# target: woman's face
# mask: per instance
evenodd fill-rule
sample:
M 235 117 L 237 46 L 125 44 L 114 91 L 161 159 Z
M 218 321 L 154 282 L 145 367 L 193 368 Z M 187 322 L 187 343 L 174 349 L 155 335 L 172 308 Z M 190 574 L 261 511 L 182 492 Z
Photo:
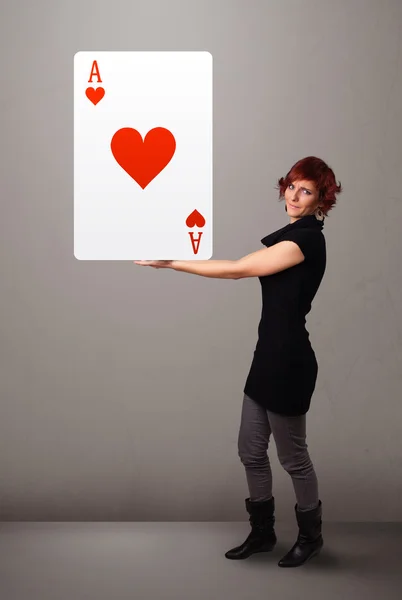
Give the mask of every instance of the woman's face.
M 314 183 L 306 180 L 292 181 L 285 191 L 285 199 L 287 210 L 291 223 L 304 216 L 314 213 L 319 203 L 319 193 Z

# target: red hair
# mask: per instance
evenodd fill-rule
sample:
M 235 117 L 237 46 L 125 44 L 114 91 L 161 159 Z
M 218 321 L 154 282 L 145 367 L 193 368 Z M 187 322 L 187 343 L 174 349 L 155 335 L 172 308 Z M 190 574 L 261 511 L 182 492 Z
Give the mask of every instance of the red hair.
M 310 156 L 302 159 L 295 163 L 285 177 L 280 178 L 276 187 L 279 191 L 279 200 L 283 199 L 285 191 L 292 182 L 299 180 L 313 181 L 319 193 L 319 202 L 323 205 L 321 209 L 325 216 L 332 208 L 336 202 L 336 194 L 342 193 L 343 189 L 340 181 L 337 185 L 333 170 L 322 160 L 314 156 Z

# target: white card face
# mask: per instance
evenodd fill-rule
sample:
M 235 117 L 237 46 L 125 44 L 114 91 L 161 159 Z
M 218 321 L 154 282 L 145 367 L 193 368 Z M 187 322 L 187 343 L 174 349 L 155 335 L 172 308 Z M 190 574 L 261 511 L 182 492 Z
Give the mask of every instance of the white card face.
M 135 52 L 81 51 L 74 55 L 74 256 L 80 260 L 206 260 L 212 257 L 213 184 L 212 179 L 212 55 L 207 52 Z

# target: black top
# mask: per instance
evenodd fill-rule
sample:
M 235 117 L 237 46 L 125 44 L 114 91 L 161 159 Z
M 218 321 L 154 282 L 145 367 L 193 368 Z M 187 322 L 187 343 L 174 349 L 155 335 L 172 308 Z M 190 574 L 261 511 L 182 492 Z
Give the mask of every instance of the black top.
M 314 215 L 307 215 L 263 238 L 261 242 L 268 247 L 285 240 L 295 241 L 306 258 L 302 263 L 271 275 L 259 277 L 262 288 L 262 312 L 258 330 L 258 340 L 249 374 L 243 392 L 260 405 L 275 413 L 294 416 L 305 414 L 309 409 L 312 395 L 315 387 L 318 370 L 318 366 L 306 326 L 306 316 L 310 311 L 312 302 L 317 292 L 326 268 L 326 249 L 325 238 L 322 232 L 324 221 L 318 221 Z

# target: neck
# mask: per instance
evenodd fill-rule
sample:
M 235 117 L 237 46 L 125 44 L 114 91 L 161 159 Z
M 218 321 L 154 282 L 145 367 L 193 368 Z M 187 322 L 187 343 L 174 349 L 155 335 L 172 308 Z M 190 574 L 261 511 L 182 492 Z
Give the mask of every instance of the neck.
M 309 217 L 315 217 L 315 212 L 314 212 L 303 215 L 299 217 L 295 217 L 291 216 L 289 222 L 291 224 L 296 222 L 304 218 Z

